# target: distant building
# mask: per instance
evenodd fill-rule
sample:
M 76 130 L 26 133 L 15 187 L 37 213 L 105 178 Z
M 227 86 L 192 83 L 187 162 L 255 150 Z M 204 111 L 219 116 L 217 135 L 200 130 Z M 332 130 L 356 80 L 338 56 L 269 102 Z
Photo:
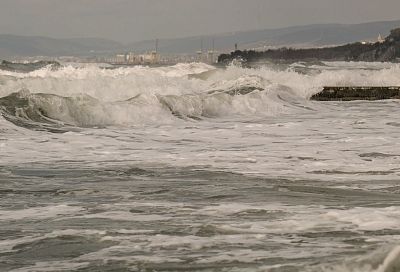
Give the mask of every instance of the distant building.
M 198 50 L 200 51 L 197 51 L 197 60 L 198 62 L 202 62 L 203 60 L 203 54 L 202 50 Z
M 377 42 L 382 43 L 386 42 L 385 41 L 384 37 L 383 39 L 381 35 L 382 34 L 379 34 L 377 40 Z
M 124 54 L 118 54 L 117 56 L 116 54 L 115 62 L 118 63 L 124 63 L 126 60 L 126 55 Z
M 150 62 L 155 64 L 159 62 L 160 58 L 159 57 L 159 53 L 158 55 L 157 51 L 152 51 L 150 55 Z
M 160 58 L 159 54 L 155 51 L 150 52 L 152 53 L 140 54 L 136 54 L 132 52 L 131 52 L 124 54 L 118 54 L 114 57 L 109 59 L 107 62 L 114 64 L 129 65 L 138 65 L 153 64 L 157 64 L 160 62 Z
M 380 43 L 384 43 L 385 41 L 385 40 L 381 35 L 380 33 L 377 38 L 378 39 L 374 41 L 366 40 L 360 42 L 365 45 L 368 44 L 373 44 L 377 42 Z
M 212 64 L 213 63 L 215 62 L 214 57 L 214 52 L 213 50 L 209 50 L 208 53 L 207 58 L 207 62 Z

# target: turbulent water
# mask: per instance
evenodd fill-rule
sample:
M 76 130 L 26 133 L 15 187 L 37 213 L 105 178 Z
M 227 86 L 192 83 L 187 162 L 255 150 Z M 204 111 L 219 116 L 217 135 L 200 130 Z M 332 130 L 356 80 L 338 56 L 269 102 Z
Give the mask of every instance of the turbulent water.
M 289 66 L 266 65 L 252 69 L 232 66 L 224 69 L 201 64 L 180 64 L 170 67 L 139 67 L 107 69 L 96 66 L 65 65 L 57 70 L 46 68 L 27 73 L 0 71 L 0 271 L 26 272 L 61 271 L 313 271 L 393 272 L 400 271 L 400 104 L 397 100 L 367 102 L 313 102 L 308 99 L 326 85 L 400 85 L 400 65 L 380 63 L 298 63 Z

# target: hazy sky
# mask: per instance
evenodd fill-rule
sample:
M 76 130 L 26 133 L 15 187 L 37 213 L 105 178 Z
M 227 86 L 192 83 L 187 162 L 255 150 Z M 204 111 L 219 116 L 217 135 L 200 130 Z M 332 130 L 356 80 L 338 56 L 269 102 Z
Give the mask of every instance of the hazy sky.
M 103 37 L 125 42 L 157 38 L 178 37 L 236 31 L 243 30 L 281 27 L 306 24 L 323 23 L 355 23 L 382 20 L 393 20 L 400 19 L 400 0 L 0 0 L 0 34 L 37 35 L 62 38 L 67 37 Z

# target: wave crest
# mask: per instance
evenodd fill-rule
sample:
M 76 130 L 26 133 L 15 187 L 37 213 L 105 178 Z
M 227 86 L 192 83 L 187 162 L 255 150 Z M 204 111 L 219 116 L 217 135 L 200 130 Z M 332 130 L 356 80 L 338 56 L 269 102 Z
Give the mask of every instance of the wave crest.
M 97 127 L 127 125 L 135 125 L 143 123 L 165 123 L 172 122 L 177 119 L 190 120 L 200 120 L 204 118 L 213 118 L 238 115 L 251 115 L 255 114 L 268 115 L 278 112 L 277 108 L 289 105 L 294 106 L 297 98 L 293 98 L 294 94 L 281 86 L 270 86 L 267 90 L 262 87 L 266 84 L 261 77 L 244 77 L 232 82 L 222 82 L 211 86 L 212 88 L 197 94 L 169 95 L 151 94 L 140 94 L 128 99 L 114 102 L 105 102 L 86 94 L 79 94 L 67 97 L 54 94 L 40 93 L 32 93 L 26 89 L 11 94 L 0 99 L 1 112 L 5 119 L 19 126 L 34 128 L 38 126 L 42 129 L 44 125 L 55 127 L 71 126 L 78 127 Z

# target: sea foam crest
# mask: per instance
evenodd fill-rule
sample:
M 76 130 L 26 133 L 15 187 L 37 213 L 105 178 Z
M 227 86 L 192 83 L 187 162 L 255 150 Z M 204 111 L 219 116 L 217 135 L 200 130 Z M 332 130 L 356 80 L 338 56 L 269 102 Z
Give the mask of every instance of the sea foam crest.
M 300 110 L 311 109 L 317 106 L 306 100 L 313 94 L 319 91 L 325 85 L 400 85 L 400 65 L 392 65 L 381 69 L 345 68 L 335 63 L 328 69 L 315 68 L 314 65 L 300 64 L 301 72 L 292 65 L 285 68 L 269 65 L 254 69 L 232 66 L 223 69 L 204 64 L 194 63 L 190 64 L 178 64 L 174 66 L 151 68 L 142 66 L 108 69 L 93 65 L 78 67 L 69 65 L 54 71 L 46 68 L 27 73 L 0 72 L 0 93 L 3 112 L 9 120 L 17 118 L 38 122 L 52 122 L 57 121 L 75 126 L 100 126 L 166 122 L 172 122 L 178 119 L 194 119 L 224 117 L 235 115 L 276 115 Z M 22 89 L 29 89 L 22 103 L 22 94 L 12 96 L 21 102 L 17 102 L 6 98 Z

